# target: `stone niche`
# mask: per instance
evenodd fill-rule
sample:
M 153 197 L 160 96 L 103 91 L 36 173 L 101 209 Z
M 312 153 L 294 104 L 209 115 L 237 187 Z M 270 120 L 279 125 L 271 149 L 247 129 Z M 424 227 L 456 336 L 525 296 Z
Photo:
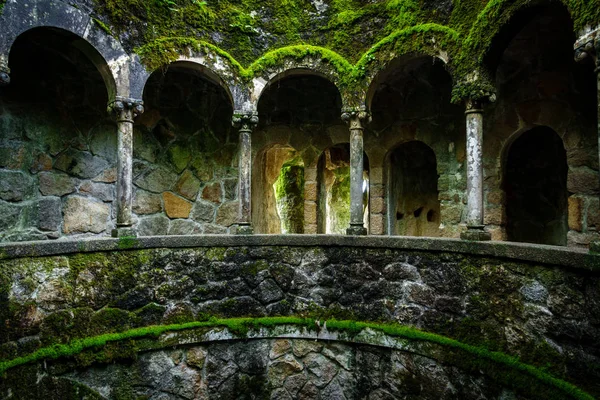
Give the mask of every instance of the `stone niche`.
M 110 231 L 114 209 L 117 147 L 116 140 L 116 126 L 106 111 L 108 96 L 102 77 L 94 65 L 81 49 L 82 41 L 76 35 L 54 28 L 35 28 L 20 35 L 12 47 L 10 54 L 11 84 L 2 88 L 0 99 L 0 230 L 0 241 L 14 241 L 55 239 L 65 235 L 82 235 L 105 234 Z
M 238 164 L 238 136 L 231 127 L 232 108 L 231 101 L 219 81 L 188 63 L 175 63 L 165 71 L 155 72 L 149 79 L 144 92 L 146 112 L 136 119 L 134 138 L 134 199 L 133 210 L 139 220 L 137 227 L 139 236 L 201 234 L 228 234 L 237 220 L 238 206 L 237 198 Z
M 391 152 L 388 159 L 388 224 L 390 234 L 410 236 L 439 236 L 440 204 L 438 198 L 437 183 L 438 179 L 436 159 L 433 151 L 424 142 L 412 141 L 401 145 Z

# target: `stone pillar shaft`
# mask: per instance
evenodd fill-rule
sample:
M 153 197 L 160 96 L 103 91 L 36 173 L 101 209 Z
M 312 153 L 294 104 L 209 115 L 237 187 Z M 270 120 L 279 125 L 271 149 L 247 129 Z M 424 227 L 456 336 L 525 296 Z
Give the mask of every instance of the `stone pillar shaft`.
M 364 155 L 363 134 L 364 130 L 363 123 L 368 122 L 369 114 L 365 111 L 346 112 L 342 114 L 342 119 L 349 124 L 350 136 L 350 222 L 350 226 L 347 230 L 347 234 L 352 235 L 366 235 L 367 231 L 363 222 L 363 175 Z
M 479 227 L 483 226 L 483 177 L 482 154 L 483 126 L 483 111 L 478 108 L 473 108 L 466 111 L 466 128 L 467 180 L 467 214 L 466 221 L 468 227 Z
M 251 218 L 251 191 L 252 155 L 251 138 L 252 132 L 258 123 L 258 118 L 256 114 L 252 113 L 236 113 L 233 118 L 233 126 L 239 128 L 239 171 L 238 194 L 239 203 L 238 226 L 238 233 L 243 234 L 249 234 L 253 233 Z
M 132 178 L 133 148 L 133 132 L 134 118 L 144 111 L 142 101 L 129 99 L 118 99 L 108 106 L 116 115 L 118 138 L 117 177 L 117 228 L 113 230 L 112 236 L 116 237 L 123 236 L 134 236 L 135 232 L 131 228 L 133 224 L 132 215 L 132 199 L 133 195 Z
M 484 230 L 484 213 L 483 190 L 483 111 L 480 102 L 469 100 L 466 106 L 466 140 L 467 168 L 467 210 L 466 215 L 467 231 L 462 233 L 461 238 L 468 240 L 475 240 L 482 241 L 491 239 L 491 235 Z
M 119 112 L 117 121 L 118 127 L 118 147 L 117 170 L 117 227 L 128 227 L 132 225 L 132 197 L 133 193 L 132 186 L 132 169 L 133 147 L 133 110 L 126 108 Z

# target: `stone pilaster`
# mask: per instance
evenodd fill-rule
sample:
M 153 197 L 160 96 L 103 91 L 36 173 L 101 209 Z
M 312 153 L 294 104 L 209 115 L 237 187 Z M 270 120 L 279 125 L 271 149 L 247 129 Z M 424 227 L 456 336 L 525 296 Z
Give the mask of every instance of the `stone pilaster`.
M 133 223 L 132 218 L 132 197 L 133 193 L 132 182 L 133 138 L 133 132 L 134 118 L 138 115 L 144 113 L 143 101 L 117 97 L 116 100 L 109 104 L 109 110 L 115 114 L 118 132 L 117 182 L 117 227 L 112 232 L 112 237 L 135 236 L 135 232 L 132 228 Z
M 363 181 L 364 149 L 363 141 L 364 125 L 370 121 L 370 114 L 365 110 L 360 110 L 356 111 L 347 111 L 343 112 L 341 117 L 343 121 L 349 124 L 350 136 L 350 192 L 351 196 L 350 209 L 350 226 L 347 230 L 347 235 L 366 235 L 368 230 L 364 227 L 363 218 Z
M 596 75 L 597 97 L 597 102 L 598 124 L 597 130 L 598 134 L 598 153 L 600 159 L 600 57 L 597 56 L 600 54 L 600 27 L 576 41 L 575 46 L 575 60 L 578 62 L 582 62 L 589 59 L 594 63 L 594 70 Z M 600 253 L 600 241 L 597 240 L 590 243 L 590 252 L 596 253 Z
M 461 234 L 461 238 L 467 240 L 475 240 L 480 241 L 491 240 L 491 234 L 484 230 L 483 178 L 483 111 L 481 101 L 467 100 L 466 105 L 466 123 L 467 185 L 467 211 L 466 215 L 467 231 Z
M 237 234 L 252 234 L 253 230 L 251 222 L 251 183 L 252 161 L 251 135 L 258 122 L 258 118 L 257 114 L 249 112 L 235 112 L 232 120 L 233 126 L 239 130 L 239 172 L 238 195 L 239 203 L 238 226 Z

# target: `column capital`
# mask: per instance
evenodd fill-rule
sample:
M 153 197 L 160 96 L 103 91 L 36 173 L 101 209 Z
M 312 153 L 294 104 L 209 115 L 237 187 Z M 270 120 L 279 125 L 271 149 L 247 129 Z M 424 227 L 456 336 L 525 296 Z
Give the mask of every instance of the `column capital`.
M 10 84 L 10 70 L 7 66 L 2 63 L 0 63 L 0 86 L 6 86 Z
M 370 112 L 365 108 L 358 109 L 348 109 L 342 110 L 341 119 L 350 126 L 350 129 L 364 129 L 365 125 L 371 122 L 372 118 Z
M 254 112 L 249 112 L 235 111 L 232 120 L 232 126 L 240 130 L 247 130 L 251 131 L 257 126 L 259 121 L 258 114 Z
M 109 112 L 117 114 L 118 120 L 121 120 L 123 111 L 132 111 L 132 119 L 144 113 L 144 102 L 141 100 L 117 96 L 113 101 L 109 102 L 108 107 Z M 131 120 L 127 119 L 127 121 L 134 122 Z

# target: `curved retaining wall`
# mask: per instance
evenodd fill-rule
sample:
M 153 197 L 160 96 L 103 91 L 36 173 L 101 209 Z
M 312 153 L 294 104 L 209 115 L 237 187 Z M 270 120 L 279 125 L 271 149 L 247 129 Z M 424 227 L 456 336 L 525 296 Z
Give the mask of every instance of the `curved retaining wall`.
M 120 332 L 143 326 L 177 323 L 219 317 L 294 315 L 326 320 L 332 318 L 365 321 L 395 322 L 456 339 L 464 343 L 517 356 L 524 362 L 540 367 L 596 395 L 600 394 L 600 353 L 597 344 L 600 338 L 600 290 L 599 257 L 580 251 L 555 247 L 500 243 L 472 243 L 454 240 L 377 237 L 301 236 L 235 236 L 165 237 L 0 245 L 0 292 L 2 325 L 0 335 L 2 359 L 8 360 L 29 354 L 42 347 L 111 332 Z M 93 366 L 85 372 L 73 372 L 74 366 L 64 367 L 58 375 L 71 378 L 89 373 L 100 378 L 107 368 L 126 368 Z M 481 389 L 488 398 L 499 398 L 504 389 L 497 385 L 492 389 Z M 272 346 L 272 339 L 264 338 L 257 346 Z M 430 387 L 422 377 L 417 377 L 420 387 Z M 233 349 L 240 345 L 213 344 Z M 435 393 L 420 398 L 442 398 Z M 39 364 L 19 368 L 44 368 Z M 355 358 L 358 350 L 350 343 Z M 269 383 L 270 393 L 277 388 Z M 484 378 L 466 374 L 472 379 Z

